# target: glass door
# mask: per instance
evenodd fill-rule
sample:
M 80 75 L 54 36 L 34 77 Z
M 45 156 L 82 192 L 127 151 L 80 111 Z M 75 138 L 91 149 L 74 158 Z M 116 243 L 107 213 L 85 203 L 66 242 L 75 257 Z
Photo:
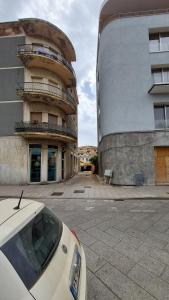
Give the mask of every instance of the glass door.
M 62 150 L 62 181 L 64 178 L 64 164 L 65 154 Z
M 56 157 L 57 149 L 56 147 L 48 146 L 48 181 L 56 181 Z
M 41 146 L 39 145 L 30 145 L 30 181 L 33 182 L 40 182 L 41 180 Z

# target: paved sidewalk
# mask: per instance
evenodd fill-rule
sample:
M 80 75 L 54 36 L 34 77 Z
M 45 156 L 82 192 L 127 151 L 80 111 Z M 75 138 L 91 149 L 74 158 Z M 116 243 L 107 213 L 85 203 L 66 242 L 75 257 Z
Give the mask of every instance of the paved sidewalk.
M 169 200 L 149 200 L 145 199 L 139 200 L 128 200 L 124 201 L 80 199 L 62 199 L 60 200 L 52 199 L 43 200 L 48 207 L 52 209 L 69 227 L 74 229 L 83 245 L 86 254 L 88 283 L 87 281 L 88 300 L 169 300 Z
M 93 175 L 89 176 L 79 175 L 64 183 L 59 184 L 41 185 L 13 186 L 0 186 L 0 198 L 8 196 L 19 196 L 23 188 L 24 190 L 24 197 L 38 199 L 46 204 L 63 222 L 76 231 L 85 251 L 87 264 L 88 294 L 88 300 L 169 300 L 169 193 L 169 186 L 153 187 L 118 187 L 106 185 Z M 64 193 L 59 195 L 51 196 L 52 193 Z M 124 199 L 126 201 L 115 201 Z
M 18 197 L 23 189 L 25 198 L 41 199 L 96 199 L 94 200 L 101 199 L 107 200 L 136 199 L 169 199 L 169 186 L 156 186 L 134 187 L 130 187 L 112 186 L 104 184 L 105 183 L 98 179 L 96 175 L 90 175 L 80 174 L 65 182 L 66 183 L 40 185 L 8 186 L 0 186 L 0 198 L 9 197 Z

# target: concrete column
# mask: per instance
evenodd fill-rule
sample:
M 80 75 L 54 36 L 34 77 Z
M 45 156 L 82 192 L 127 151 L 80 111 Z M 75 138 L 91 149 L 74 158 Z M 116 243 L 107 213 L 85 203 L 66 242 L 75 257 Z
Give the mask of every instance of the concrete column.
M 44 112 L 42 114 L 42 122 L 44 122 L 48 123 L 48 113 Z
M 62 119 L 59 115 L 58 118 L 58 125 L 62 126 Z
M 42 145 L 41 150 L 41 182 L 47 182 L 48 165 L 48 145 Z
M 62 152 L 61 152 L 62 150 L 60 145 L 59 144 L 56 158 L 56 160 L 57 174 L 56 181 L 59 182 L 61 181 L 62 177 L 62 172 L 61 174 L 62 170 Z
M 30 108 L 28 102 L 24 102 L 23 105 L 23 121 L 28 122 L 30 121 Z

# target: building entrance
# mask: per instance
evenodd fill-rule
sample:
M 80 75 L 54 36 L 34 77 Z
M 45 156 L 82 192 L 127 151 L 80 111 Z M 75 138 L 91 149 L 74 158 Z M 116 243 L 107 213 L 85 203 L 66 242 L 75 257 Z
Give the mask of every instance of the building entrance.
M 30 181 L 33 182 L 40 182 L 41 178 L 41 146 L 39 145 L 30 145 Z
M 56 181 L 56 158 L 57 148 L 50 146 L 48 146 L 48 181 Z
M 156 178 L 156 183 L 158 184 L 162 184 L 169 183 L 169 147 L 156 147 L 155 150 L 155 160 Z

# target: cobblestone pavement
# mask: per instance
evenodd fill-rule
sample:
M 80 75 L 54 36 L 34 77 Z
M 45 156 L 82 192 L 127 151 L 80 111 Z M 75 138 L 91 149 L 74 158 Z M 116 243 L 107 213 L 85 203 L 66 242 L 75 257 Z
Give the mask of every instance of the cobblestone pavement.
M 48 199 L 44 200 L 47 206 L 51 208 L 69 227 L 76 230 L 85 250 L 87 262 L 88 288 L 88 300 L 113 300 L 117 299 L 132 300 L 151 300 L 155 299 L 164 300 L 169 300 L 169 200 L 152 200 L 148 199 L 119 201 L 103 199 L 84 199 L 86 198 L 62 199 Z M 90 189 L 92 184 L 100 185 L 93 178 L 83 179 L 74 178 L 75 182 L 75 186 L 83 184 L 86 189 Z
M 65 184 L 41 186 L 28 186 L 25 192 L 26 195 L 39 198 L 49 207 L 71 228 L 75 229 L 84 247 L 87 261 L 88 289 L 88 300 L 113 300 L 117 299 L 132 300 L 151 300 L 155 299 L 164 300 L 169 300 L 169 199 L 148 199 L 148 195 L 157 197 L 160 193 L 167 194 L 169 187 L 160 188 L 156 187 L 136 189 L 137 188 L 119 188 L 101 185 L 94 176 L 76 176 Z M 65 192 L 60 197 L 56 196 L 49 197 L 50 192 Z M 22 187 L 11 187 L 11 193 L 19 193 Z M 0 194 L 4 188 L 4 192 L 10 192 L 10 188 L 1 187 Z M 141 195 L 141 200 L 135 200 L 135 195 Z M 122 201 L 125 196 L 125 190 L 128 192 L 126 200 Z M 117 198 L 114 188 L 119 193 Z M 107 197 L 110 192 L 112 197 Z
M 165 300 L 169 299 L 169 201 L 165 200 L 128 200 L 124 201 L 79 199 L 62 200 L 55 200 L 51 199 L 44 202 L 70 227 L 76 230 L 80 239 L 84 246 L 87 261 L 88 279 L 88 300 L 111 300 L 115 299 L 136 300 L 152 300 L 154 299 Z

